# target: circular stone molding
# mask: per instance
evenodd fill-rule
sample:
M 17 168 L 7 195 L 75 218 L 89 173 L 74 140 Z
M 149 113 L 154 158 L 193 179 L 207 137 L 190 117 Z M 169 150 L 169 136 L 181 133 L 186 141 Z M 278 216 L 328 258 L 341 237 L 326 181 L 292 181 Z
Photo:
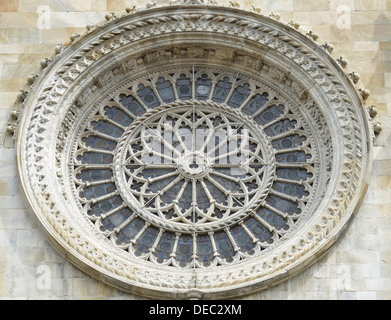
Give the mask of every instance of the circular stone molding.
M 330 54 L 332 45 L 318 46 L 313 35 L 260 14 L 200 3 L 168 6 L 137 11 L 128 10 L 122 17 L 107 15 L 106 22 L 96 26 L 88 25 L 86 35 L 72 35 L 70 45 L 57 45 L 54 57 L 42 61 L 42 74 L 29 78 L 30 90 L 21 93 L 21 114 L 17 131 L 17 154 L 19 175 L 26 202 L 53 245 L 74 264 L 92 276 L 123 290 L 153 298 L 174 299 L 193 298 L 214 299 L 236 297 L 269 287 L 296 274 L 312 263 L 335 243 L 356 213 L 365 193 L 371 168 L 372 136 L 371 115 L 363 104 L 369 93 L 355 88 L 356 77 L 348 76 Z

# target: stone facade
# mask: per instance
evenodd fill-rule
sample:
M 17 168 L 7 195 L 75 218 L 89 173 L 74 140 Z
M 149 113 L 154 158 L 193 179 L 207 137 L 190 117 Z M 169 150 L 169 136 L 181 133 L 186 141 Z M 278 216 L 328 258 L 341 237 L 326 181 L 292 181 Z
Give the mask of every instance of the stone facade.
M 384 128 L 374 141 L 374 159 L 372 176 L 367 194 L 359 211 L 347 233 L 321 260 L 290 280 L 264 291 L 243 298 L 248 299 L 391 299 L 390 238 L 391 187 L 390 127 L 391 49 L 391 2 L 387 0 L 370 1 L 360 0 L 301 1 L 297 0 L 265 1 L 260 7 L 263 13 L 278 12 L 284 21 L 297 21 L 303 29 L 311 30 L 334 46 L 333 57 L 344 56 L 361 76 L 359 86 L 370 90 L 369 104 L 377 105 L 378 119 Z M 51 55 L 56 44 L 67 41 L 71 35 L 77 32 L 83 33 L 87 24 L 102 21 L 107 12 L 124 12 L 125 8 L 133 5 L 144 6 L 142 2 L 122 1 L 17 1 L 7 0 L 0 3 L 0 71 L 0 93 L 2 102 L 0 106 L 0 139 L 1 143 L 0 164 L 0 297 L 5 299 L 26 298 L 51 299 L 100 299 L 143 298 L 124 293 L 91 278 L 74 267 L 51 246 L 26 209 L 19 188 L 16 176 L 15 146 L 7 128 L 15 100 L 20 88 L 24 86 L 27 77 L 36 71 L 42 59 Z M 242 1 L 239 7 L 251 10 L 252 1 Z M 229 5 L 228 0 L 220 4 Z

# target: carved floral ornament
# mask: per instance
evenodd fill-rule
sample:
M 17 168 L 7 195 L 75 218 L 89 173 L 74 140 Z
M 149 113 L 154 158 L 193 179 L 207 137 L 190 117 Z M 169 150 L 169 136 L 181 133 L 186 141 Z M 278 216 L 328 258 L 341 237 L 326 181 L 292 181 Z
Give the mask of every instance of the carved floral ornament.
M 297 25 L 288 26 L 271 17 L 239 10 L 235 5 L 229 8 L 194 3 L 179 5 L 173 4 L 160 8 L 150 4 L 148 10 L 127 9 L 125 16 L 107 15 L 106 22 L 96 26 L 88 25 L 86 35 L 72 35 L 70 45 L 57 45 L 54 57 L 42 61 L 42 74 L 29 78 L 29 90 L 24 90 L 19 97 L 17 144 L 19 174 L 27 203 L 54 246 L 79 268 L 109 284 L 134 293 L 157 298 L 225 298 L 251 293 L 293 276 L 314 261 L 334 243 L 356 213 L 366 189 L 371 166 L 374 113 L 363 105 L 367 96 L 355 88 L 354 82 L 331 57 L 330 45 L 318 46 L 312 33 L 302 34 Z

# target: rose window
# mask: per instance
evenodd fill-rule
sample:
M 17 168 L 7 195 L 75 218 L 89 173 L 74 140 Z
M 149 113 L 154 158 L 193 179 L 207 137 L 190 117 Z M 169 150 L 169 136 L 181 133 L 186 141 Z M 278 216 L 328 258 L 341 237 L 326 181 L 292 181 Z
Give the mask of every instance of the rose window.
M 372 134 L 370 117 L 364 105 L 365 92 L 356 89 L 355 84 L 331 56 L 329 45 L 318 45 L 310 32 L 292 28 L 270 17 L 239 10 L 190 1 L 187 5 L 173 5 L 134 12 L 130 9 L 122 16 L 106 15 L 107 22 L 88 27 L 85 35 L 72 35 L 70 45 L 56 45 L 54 57 L 42 60 L 40 75 L 29 78 L 28 91 L 22 93 L 20 117 L 17 131 L 18 171 L 26 202 L 52 244 L 72 263 L 92 276 L 123 290 L 148 297 L 167 298 L 223 298 L 240 296 L 271 286 L 298 273 L 327 251 L 342 234 L 355 214 L 365 192 L 371 167 Z

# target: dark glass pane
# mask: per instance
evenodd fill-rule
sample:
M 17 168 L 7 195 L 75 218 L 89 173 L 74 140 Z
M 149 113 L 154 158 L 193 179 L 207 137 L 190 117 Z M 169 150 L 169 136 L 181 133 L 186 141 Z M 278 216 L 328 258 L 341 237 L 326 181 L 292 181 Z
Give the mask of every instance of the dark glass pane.
M 206 193 L 202 186 L 199 182 L 196 183 L 197 193 L 197 207 L 203 211 L 206 212 L 206 211 L 210 206 L 209 198 L 208 198 Z
M 295 120 L 291 120 L 285 119 L 281 121 L 280 121 L 269 127 L 264 129 L 265 133 L 270 137 L 283 133 L 292 129 L 294 129 L 295 125 L 297 121 Z
M 250 116 L 257 112 L 268 100 L 267 98 L 269 94 L 265 92 L 266 93 L 260 94 L 256 94 L 247 104 L 242 110 L 243 110 L 243 113 Z
M 227 196 L 219 189 L 208 180 L 205 179 L 204 181 L 210 193 L 215 201 L 220 204 L 227 205 L 228 205 L 227 200 Z
M 120 205 L 122 204 L 122 198 L 118 196 L 115 196 L 110 198 L 91 205 L 89 210 L 88 213 L 90 215 L 98 216 L 106 213 L 114 209 Z
M 290 228 L 287 224 L 287 220 L 283 217 L 265 208 L 261 208 L 256 211 L 257 215 L 267 222 L 270 225 L 274 227 L 278 230 L 285 229 L 283 230 L 287 230 Z
M 177 177 L 174 176 L 173 176 L 153 182 L 148 185 L 148 189 L 152 192 L 155 193 L 163 189 Z
M 112 172 L 111 170 L 103 169 L 89 169 L 87 170 L 83 170 L 77 175 L 77 179 L 81 179 L 84 182 L 88 181 L 89 182 L 94 182 L 109 179 L 113 178 L 112 177 Z
M 105 115 L 110 119 L 125 127 L 129 126 L 133 121 L 134 120 L 130 117 L 124 112 L 118 108 L 114 107 L 107 107 L 107 105 L 104 109 L 105 111 Z
M 259 124 L 264 125 L 276 119 L 282 114 L 283 114 L 285 108 L 284 105 L 280 104 L 281 105 L 272 105 L 262 112 L 257 116 L 253 119 Z
M 139 89 L 137 92 L 138 97 L 143 101 L 145 105 L 146 105 L 150 108 L 156 108 L 160 104 L 151 87 L 146 87 L 142 84 L 139 84 Z
M 272 140 L 272 145 L 275 149 L 279 150 L 293 148 L 300 146 L 304 143 L 303 142 L 307 140 L 306 137 L 297 135 L 291 135 L 293 136 L 289 136 L 273 141 Z
M 130 217 L 132 216 L 133 212 L 127 208 L 124 208 L 106 218 L 102 220 L 101 231 L 105 231 L 107 230 L 112 231 L 117 227 L 118 227 L 125 221 Z
M 99 121 L 96 122 L 96 121 L 91 122 L 93 129 L 104 134 L 117 138 L 121 137 L 123 133 L 123 130 L 116 126 L 108 122 L 103 120 L 99 120 Z
M 144 253 L 148 253 L 149 251 L 152 247 L 156 238 L 157 238 L 159 231 L 157 228 L 153 227 L 149 227 L 141 236 L 136 242 L 134 246 L 136 256 L 137 255 Z
M 311 158 L 311 155 L 306 155 L 304 151 L 296 151 L 292 152 L 289 152 L 276 154 L 276 161 L 280 163 L 302 163 L 306 162 L 306 160 Z
M 295 180 L 300 181 L 298 180 L 306 181 L 307 179 L 312 177 L 312 174 L 307 172 L 307 170 L 299 168 L 280 168 L 276 170 L 276 174 L 279 178 L 291 180 Z
M 232 261 L 232 259 L 235 255 L 235 251 L 232 244 L 229 239 L 228 235 L 224 232 L 222 231 L 214 234 L 214 238 L 216 243 L 217 250 L 220 255 L 221 258 L 227 260 L 228 262 Z
M 301 212 L 301 210 L 296 203 L 276 196 L 269 196 L 266 198 L 266 202 L 273 207 L 279 210 L 280 212 L 289 214 L 289 215 L 302 213 Z
M 107 184 L 95 185 L 91 186 L 82 188 L 82 190 L 80 193 L 80 197 L 89 200 L 100 197 L 104 195 L 109 194 L 115 191 L 116 189 L 115 184 L 111 183 L 105 183 Z
M 182 181 L 175 184 L 168 190 L 163 194 L 161 198 L 162 204 L 163 205 L 171 204 L 173 201 L 177 196 L 181 189 L 183 182 L 184 181 Z
M 155 85 L 157 90 L 158 91 L 161 98 L 165 103 L 167 103 L 175 101 L 175 98 L 172 86 L 170 81 L 166 80 L 162 77 L 160 77 Z
M 174 209 L 167 209 L 169 210 L 165 211 L 162 212 L 165 218 L 169 220 L 172 219 L 172 218 L 177 216 L 177 215 Z
M 138 103 L 136 99 L 131 96 L 127 96 L 124 94 L 120 94 L 120 103 L 133 114 L 136 116 L 140 116 L 145 113 L 145 109 Z
M 257 238 L 262 242 L 272 243 L 273 241 L 272 237 L 272 233 L 264 226 L 258 221 L 254 218 L 250 217 L 244 222 L 246 226 L 253 234 L 256 238 Z
M 150 178 L 154 178 L 171 173 L 175 170 L 173 169 L 168 169 L 164 168 L 158 169 L 159 168 L 156 168 L 152 169 L 145 169 L 140 172 L 141 176 L 146 179 Z
M 154 255 L 159 259 L 158 261 L 162 260 L 161 261 L 169 259 L 175 240 L 175 234 L 171 232 L 164 232 L 156 248 Z
M 221 103 L 223 103 L 226 99 L 231 89 L 232 85 L 231 81 L 230 83 L 228 77 L 226 77 L 222 80 L 219 80 L 216 85 L 213 96 L 213 101 Z
M 308 195 L 308 192 L 306 191 L 304 186 L 299 185 L 290 183 L 280 182 L 275 182 L 272 188 L 277 191 L 288 195 L 296 197 L 301 198 L 304 196 Z
M 185 266 L 192 261 L 193 249 L 193 241 L 192 236 L 188 235 L 182 235 L 179 240 L 176 253 L 176 260 L 180 262 L 180 266 Z
M 207 74 L 202 74 L 202 76 L 196 80 L 196 98 L 199 100 L 205 100 L 208 98 L 211 87 L 211 79 L 209 79 Z
M 104 150 L 113 151 L 116 147 L 117 143 L 113 141 L 102 138 L 97 136 L 91 135 L 90 136 L 82 138 L 82 143 L 83 141 L 86 146 L 87 147 L 91 147 L 91 148 Z
M 198 235 L 197 238 L 197 249 L 198 261 L 199 261 L 205 266 L 211 265 L 210 264 L 212 260 L 213 262 L 213 251 L 211 241 L 209 236 L 207 235 Z
M 129 243 L 141 230 L 144 227 L 145 221 L 139 218 L 135 218 L 134 220 L 130 222 L 127 226 L 120 231 L 117 236 L 117 244 L 120 244 Z
M 213 174 L 209 175 L 222 186 L 226 189 L 233 192 L 237 192 L 237 191 L 241 190 L 240 184 L 233 181 Z
M 77 158 L 77 160 L 84 164 L 109 164 L 113 162 L 113 156 L 111 155 L 104 154 L 92 152 L 84 152 L 83 155 L 79 155 Z
M 230 231 L 237 245 L 239 246 L 242 251 L 247 252 L 251 251 L 255 246 L 254 242 L 252 240 L 242 227 L 237 225 L 238 226 L 231 227 Z
M 229 176 L 237 178 L 239 177 L 241 178 L 245 178 L 247 173 L 245 169 L 235 168 L 221 168 L 218 167 L 214 168 L 215 173 L 216 172 L 222 173 Z M 234 159 L 235 155 L 231 156 L 231 154 L 229 157 L 237 161 L 234 163 L 241 163 L 243 158 L 238 156 L 236 160 L 235 157 Z M 244 148 L 247 148 L 254 152 L 255 151 L 255 147 L 254 149 L 250 149 L 251 147 L 251 141 L 249 144 L 244 146 Z M 255 159 L 254 162 L 256 162 Z M 257 169 L 255 168 L 254 168 L 255 170 Z
M 187 78 L 185 74 L 181 74 L 179 78 L 177 79 L 176 84 L 178 95 L 181 100 L 188 100 L 192 98 L 192 87 L 190 78 Z
M 246 84 L 237 87 L 233 93 L 228 103 L 228 105 L 234 108 L 239 108 L 241 105 L 243 103 L 250 93 L 249 84 L 246 83 Z
M 179 201 L 178 207 L 179 206 L 181 209 L 183 213 L 191 207 L 192 199 L 192 186 L 191 182 L 189 183 L 188 183 Z

